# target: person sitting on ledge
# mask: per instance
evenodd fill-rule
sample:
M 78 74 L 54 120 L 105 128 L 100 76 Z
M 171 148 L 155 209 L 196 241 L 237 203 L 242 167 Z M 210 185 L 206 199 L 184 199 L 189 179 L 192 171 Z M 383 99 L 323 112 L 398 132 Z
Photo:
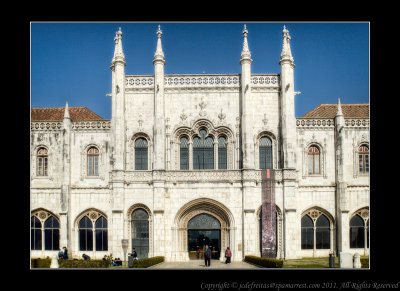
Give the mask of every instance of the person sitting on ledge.
M 88 255 L 84 254 L 83 253 L 82 257 L 84 260 L 88 260 L 89 262 L 90 258 Z

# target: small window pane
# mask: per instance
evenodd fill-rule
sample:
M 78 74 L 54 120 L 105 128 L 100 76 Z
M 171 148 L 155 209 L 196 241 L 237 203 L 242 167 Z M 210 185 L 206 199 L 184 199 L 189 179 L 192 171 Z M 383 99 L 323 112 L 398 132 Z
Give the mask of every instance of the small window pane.
M 201 136 L 193 138 L 193 169 L 214 169 L 214 147 L 213 138 L 209 136 L 210 137 L 204 138 L 208 133 L 204 130 L 200 130 L 199 135 Z
M 189 168 L 189 147 L 188 140 L 186 137 L 182 137 L 180 141 L 180 169 L 183 170 L 188 170 Z

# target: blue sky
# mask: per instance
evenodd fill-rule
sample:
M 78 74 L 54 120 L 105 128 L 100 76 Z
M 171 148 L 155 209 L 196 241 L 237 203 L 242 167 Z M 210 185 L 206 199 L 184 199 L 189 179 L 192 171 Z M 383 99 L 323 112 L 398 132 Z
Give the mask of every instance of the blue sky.
M 121 27 L 123 34 L 123 48 L 127 65 L 124 72 L 128 75 L 154 75 L 153 61 L 157 38 L 156 31 L 159 23 L 163 32 L 162 43 L 166 61 L 165 74 L 240 74 L 241 68 L 239 63 L 243 42 L 243 22 L 217 23 L 174 23 L 170 22 L 150 23 L 111 23 L 56 23 L 31 23 L 31 107 L 64 107 L 66 101 L 72 106 L 86 106 L 97 114 L 106 119 L 111 119 L 111 99 L 105 95 L 111 92 L 111 60 L 113 56 L 115 32 Z M 253 61 L 251 69 L 253 74 L 266 73 L 280 73 L 279 59 L 282 47 L 282 29 L 285 24 L 291 35 L 291 47 L 295 65 L 295 90 L 302 93 L 295 97 L 295 117 L 300 117 L 320 104 L 336 104 L 339 97 L 342 104 L 357 103 L 369 103 L 369 23 L 336 23 L 276 22 L 272 23 L 246 22 L 248 33 L 248 41 Z

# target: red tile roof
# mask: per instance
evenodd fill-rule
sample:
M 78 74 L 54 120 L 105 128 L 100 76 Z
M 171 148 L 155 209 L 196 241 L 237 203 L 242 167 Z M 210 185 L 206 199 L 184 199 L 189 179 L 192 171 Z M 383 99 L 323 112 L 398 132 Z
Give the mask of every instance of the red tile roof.
M 342 113 L 345 118 L 369 118 L 369 104 L 341 104 Z M 337 111 L 337 104 L 322 104 L 300 117 L 303 118 L 335 118 Z
M 65 111 L 65 107 L 52 107 L 48 108 L 31 108 L 31 121 L 60 121 L 63 119 Z M 69 107 L 69 114 L 72 121 L 91 120 L 104 120 L 104 119 L 85 107 Z

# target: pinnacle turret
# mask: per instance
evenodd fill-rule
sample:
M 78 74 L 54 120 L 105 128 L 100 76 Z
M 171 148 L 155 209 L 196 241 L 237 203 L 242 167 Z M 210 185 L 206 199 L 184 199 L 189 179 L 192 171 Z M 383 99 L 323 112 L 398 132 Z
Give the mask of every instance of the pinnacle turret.
M 165 63 L 164 54 L 162 48 L 161 38 L 162 32 L 159 25 L 156 33 L 158 38 L 157 42 L 157 46 L 156 51 L 154 55 L 154 59 L 153 64 L 158 61 L 163 63 L 164 65 Z
M 64 115 L 64 118 L 66 118 L 70 119 L 69 111 L 68 102 L 68 100 L 66 103 Z
M 241 62 L 246 60 L 252 62 L 251 58 L 251 54 L 249 50 L 247 38 L 248 30 L 246 29 L 246 25 L 244 25 L 243 34 L 244 37 L 243 48 L 242 50 L 240 64 Z
M 340 98 L 338 98 L 338 105 L 337 112 L 336 116 L 343 116 L 341 107 Z
M 281 55 L 280 60 L 280 62 L 285 61 L 290 61 L 293 65 L 293 59 L 290 46 L 290 42 L 291 36 L 289 35 L 289 31 L 287 30 L 285 26 L 284 27 L 282 32 L 283 36 L 283 43 Z
M 125 58 L 122 47 L 122 34 L 121 27 L 119 27 L 119 29 L 116 33 L 116 35 L 114 39 L 115 43 L 115 47 L 114 54 L 112 61 L 112 64 L 119 61 L 125 63 Z

